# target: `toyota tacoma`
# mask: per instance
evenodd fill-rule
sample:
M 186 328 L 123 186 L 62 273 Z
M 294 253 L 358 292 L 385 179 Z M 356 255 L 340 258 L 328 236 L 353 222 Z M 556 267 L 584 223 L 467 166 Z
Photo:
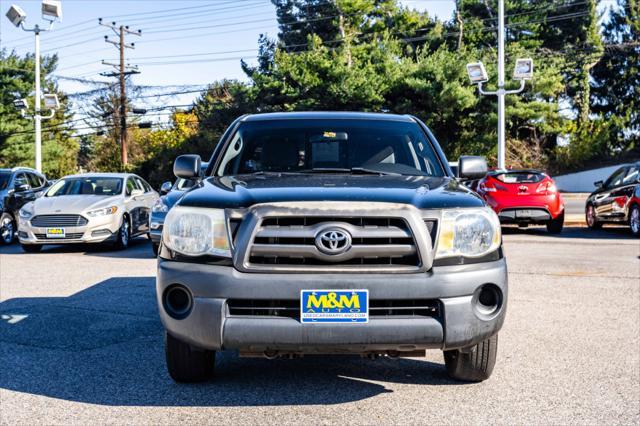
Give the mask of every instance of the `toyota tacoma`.
M 498 217 L 479 196 L 462 185 L 460 181 L 483 178 L 488 168 L 482 157 L 460 157 L 457 179 L 432 133 L 417 117 L 369 113 L 295 112 L 248 115 L 238 118 L 226 131 L 213 152 L 205 174 L 166 215 L 159 254 L 156 290 L 160 316 L 166 330 L 166 361 L 170 377 L 182 383 L 213 378 L 216 351 L 233 350 L 246 357 L 299 357 L 308 354 L 356 354 L 369 357 L 423 357 L 427 349 L 441 349 L 449 376 L 464 381 L 483 381 L 491 375 L 496 359 L 498 333 L 504 321 L 507 297 L 507 272 Z M 201 161 L 198 155 L 182 155 L 174 161 L 174 174 L 181 179 L 199 179 Z

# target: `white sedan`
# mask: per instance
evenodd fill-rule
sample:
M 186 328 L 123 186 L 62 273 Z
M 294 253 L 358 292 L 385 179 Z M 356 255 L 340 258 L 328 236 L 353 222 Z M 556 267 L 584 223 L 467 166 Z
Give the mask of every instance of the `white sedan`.
M 26 252 L 37 252 L 46 244 L 112 242 L 117 249 L 125 249 L 132 237 L 149 233 L 149 218 L 151 209 L 159 198 L 158 193 L 151 188 L 149 184 L 137 175 L 122 173 L 91 173 L 64 177 L 51 186 L 43 196 L 25 205 L 19 212 L 18 236 L 22 247 Z

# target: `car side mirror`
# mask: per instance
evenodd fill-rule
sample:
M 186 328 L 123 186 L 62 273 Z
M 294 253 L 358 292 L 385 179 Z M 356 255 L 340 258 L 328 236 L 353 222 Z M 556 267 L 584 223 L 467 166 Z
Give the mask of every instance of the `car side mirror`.
M 15 193 L 24 192 L 30 189 L 30 186 L 27 184 L 20 184 L 15 187 Z
M 199 155 L 187 154 L 189 155 L 182 155 L 176 158 L 174 162 L 173 172 L 176 177 L 190 180 L 199 177 L 201 172 L 201 159 Z
M 141 189 L 133 189 L 131 192 L 131 197 L 136 197 L 144 194 L 144 191 Z
M 48 180 L 46 184 L 47 186 L 51 186 L 57 181 L 53 180 Z
M 485 158 L 480 156 L 460 156 L 458 163 L 458 175 L 461 179 L 468 180 L 473 180 L 480 179 L 485 177 L 488 171 L 488 167 Z
M 173 185 L 172 184 L 170 181 L 167 181 L 162 184 L 160 189 L 160 193 L 164 195 L 170 192 Z
M 603 187 L 603 181 L 601 180 L 594 182 L 594 186 L 599 189 Z

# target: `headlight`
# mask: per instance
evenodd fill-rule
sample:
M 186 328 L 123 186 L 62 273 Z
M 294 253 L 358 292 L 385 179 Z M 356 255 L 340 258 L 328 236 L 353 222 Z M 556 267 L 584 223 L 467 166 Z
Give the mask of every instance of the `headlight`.
M 188 256 L 196 256 L 209 254 L 218 256 L 231 257 L 230 245 L 227 230 L 224 210 L 214 209 L 183 207 L 177 206 L 170 210 L 165 219 L 163 231 L 163 242 L 169 249 Z
M 163 199 L 157 199 L 152 208 L 152 212 L 157 213 L 165 213 L 169 211 L 169 207 L 165 203 Z
M 105 208 L 91 211 L 87 212 L 87 215 L 91 217 L 95 217 L 113 214 L 119 209 L 115 206 Z
M 498 216 L 489 208 L 482 208 L 478 209 L 444 209 L 441 224 L 435 259 L 456 256 L 471 257 L 480 257 L 496 250 L 501 245 L 501 230 Z
M 33 215 L 33 206 L 32 204 L 28 204 L 24 206 L 19 210 L 19 214 L 20 218 L 27 219 L 31 218 Z

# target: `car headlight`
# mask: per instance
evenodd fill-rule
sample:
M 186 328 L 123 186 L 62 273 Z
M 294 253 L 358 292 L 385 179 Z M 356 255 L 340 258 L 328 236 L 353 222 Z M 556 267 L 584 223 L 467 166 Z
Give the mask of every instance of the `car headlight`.
M 118 210 L 117 206 L 112 206 L 110 207 L 104 208 L 87 212 L 87 215 L 91 217 L 95 217 L 113 214 Z
M 501 229 L 498 217 L 490 208 L 462 209 L 447 209 L 443 211 L 435 259 L 457 256 L 470 257 L 481 257 L 498 249 L 501 243 Z
M 31 204 L 27 204 L 19 210 L 19 214 L 20 218 L 24 219 L 28 219 L 32 217 L 33 215 L 33 205 Z
M 168 206 L 164 201 L 163 199 L 157 199 L 152 208 L 152 212 L 157 213 L 165 213 L 169 211 L 169 207 Z
M 217 209 L 197 208 L 176 206 L 170 210 L 165 219 L 163 231 L 163 242 L 169 249 L 188 256 L 213 255 L 231 257 L 230 243 L 228 235 L 224 210 Z

